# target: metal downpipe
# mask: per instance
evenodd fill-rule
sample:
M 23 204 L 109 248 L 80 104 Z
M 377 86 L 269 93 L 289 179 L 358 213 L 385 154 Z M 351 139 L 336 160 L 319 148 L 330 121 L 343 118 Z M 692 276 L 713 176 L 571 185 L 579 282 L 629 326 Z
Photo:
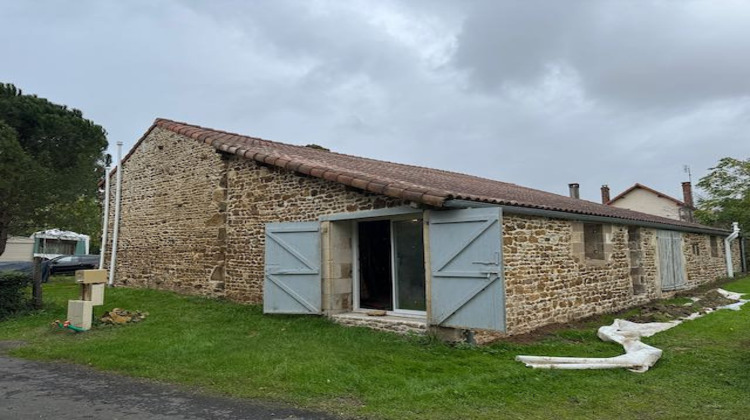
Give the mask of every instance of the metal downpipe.
M 738 222 L 733 222 L 732 226 L 733 230 L 731 234 L 724 239 L 725 250 L 725 254 L 727 267 L 727 271 L 728 277 L 734 277 L 734 269 L 732 261 L 731 242 L 736 239 L 739 235 L 740 231 L 739 227 Z
M 110 189 L 110 165 L 105 165 L 105 187 L 103 209 L 103 222 L 100 251 L 100 256 L 99 269 L 104 269 L 106 247 L 108 236 L 109 211 Z
M 121 204 L 122 174 L 123 170 L 122 165 L 122 142 L 117 142 L 117 153 L 118 161 L 116 177 L 116 183 L 114 223 L 113 229 L 112 248 L 110 262 L 108 284 L 111 288 L 114 284 L 114 280 L 118 242 L 120 215 Z

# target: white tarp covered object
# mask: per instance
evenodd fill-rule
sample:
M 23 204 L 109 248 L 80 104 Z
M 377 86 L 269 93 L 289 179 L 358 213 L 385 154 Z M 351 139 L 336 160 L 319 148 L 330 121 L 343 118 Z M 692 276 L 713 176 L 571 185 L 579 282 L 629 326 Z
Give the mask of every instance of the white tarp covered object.
M 598 337 L 604 341 L 616 342 L 624 347 L 625 354 L 616 357 L 602 358 L 556 357 L 518 355 L 515 360 L 525 363 L 527 367 L 553 369 L 600 369 L 625 368 L 634 372 L 645 372 L 658 361 L 662 354 L 662 350 L 648 345 L 640 341 L 641 337 L 649 337 L 657 333 L 674 327 L 686 320 L 693 320 L 703 315 L 699 313 L 695 313 L 678 320 L 661 323 L 645 323 L 641 324 L 619 319 L 615 320 L 612 325 L 599 327 Z M 742 305 L 749 301 L 741 299 L 742 294 L 716 289 L 725 298 L 739 301 L 716 309 L 726 309 L 739 310 Z
M 88 254 L 89 251 L 90 237 L 84 234 L 56 229 L 50 229 L 34 233 L 30 236 L 35 242 L 33 253 L 33 257 L 41 257 L 49 259 L 64 255 L 73 255 Z M 64 244 L 60 241 L 70 241 L 74 242 L 74 248 L 70 248 L 71 244 Z
M 48 229 L 50 230 L 40 231 L 33 234 L 32 237 L 37 238 L 55 239 L 68 240 L 74 240 L 79 241 L 83 240 L 88 241 L 90 237 L 86 235 L 70 231 L 64 231 L 57 229 Z

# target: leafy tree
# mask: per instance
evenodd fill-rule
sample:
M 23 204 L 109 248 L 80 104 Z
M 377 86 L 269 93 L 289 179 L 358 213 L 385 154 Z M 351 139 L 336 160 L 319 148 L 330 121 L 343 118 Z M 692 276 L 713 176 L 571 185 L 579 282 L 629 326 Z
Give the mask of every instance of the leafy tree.
M 99 219 L 99 212 L 91 209 L 96 203 L 98 181 L 103 175 L 103 153 L 107 146 L 106 133 L 102 127 L 84 118 L 81 111 L 52 103 L 34 95 L 25 95 L 13 85 L 0 83 L 0 255 L 4 252 L 8 234 L 27 235 L 37 230 L 54 227 L 86 233 L 96 238 L 100 228 L 93 221 Z
M 57 202 L 43 207 L 37 211 L 35 219 L 40 226 L 55 227 L 63 226 L 63 229 L 86 234 L 91 236 L 90 249 L 90 253 L 98 253 L 100 248 L 102 223 L 101 218 L 102 211 L 99 197 L 86 195 L 80 197 L 74 201 Z
M 711 168 L 711 172 L 700 180 L 697 185 L 708 195 L 704 198 L 700 198 L 696 216 L 702 223 L 724 228 L 729 228 L 732 222 L 738 221 L 743 230 L 750 229 L 750 158 L 743 160 L 726 157 L 721 159 L 716 167 Z

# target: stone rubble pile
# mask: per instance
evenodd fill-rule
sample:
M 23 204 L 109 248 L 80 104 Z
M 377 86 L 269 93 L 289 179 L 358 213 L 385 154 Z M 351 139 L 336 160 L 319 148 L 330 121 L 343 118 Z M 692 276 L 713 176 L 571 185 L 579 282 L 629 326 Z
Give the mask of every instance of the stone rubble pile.
M 104 324 L 115 325 L 119 325 L 129 323 L 136 323 L 141 321 L 149 315 L 148 312 L 135 311 L 131 311 L 119 308 L 115 308 L 111 311 L 107 312 L 100 318 L 100 322 Z

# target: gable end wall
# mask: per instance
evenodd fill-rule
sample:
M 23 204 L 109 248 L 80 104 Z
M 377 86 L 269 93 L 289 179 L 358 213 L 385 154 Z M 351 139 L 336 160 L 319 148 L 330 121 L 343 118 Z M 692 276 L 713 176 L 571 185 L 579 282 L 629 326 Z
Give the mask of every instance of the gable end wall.
M 225 164 L 213 148 L 167 130 L 155 127 L 123 165 L 122 182 L 122 200 L 117 260 L 116 283 L 129 286 L 157 288 L 208 296 L 223 296 L 222 283 L 208 281 L 212 274 L 223 262 L 223 244 L 220 238 L 220 225 L 215 222 L 223 217 L 220 200 L 214 200 L 214 193 L 221 182 Z M 110 239 L 114 218 L 115 176 L 111 178 L 110 203 Z
M 614 207 L 629 209 L 677 220 L 681 220 L 680 211 L 681 206 L 667 198 L 659 196 L 650 191 L 637 188 L 609 205 Z

